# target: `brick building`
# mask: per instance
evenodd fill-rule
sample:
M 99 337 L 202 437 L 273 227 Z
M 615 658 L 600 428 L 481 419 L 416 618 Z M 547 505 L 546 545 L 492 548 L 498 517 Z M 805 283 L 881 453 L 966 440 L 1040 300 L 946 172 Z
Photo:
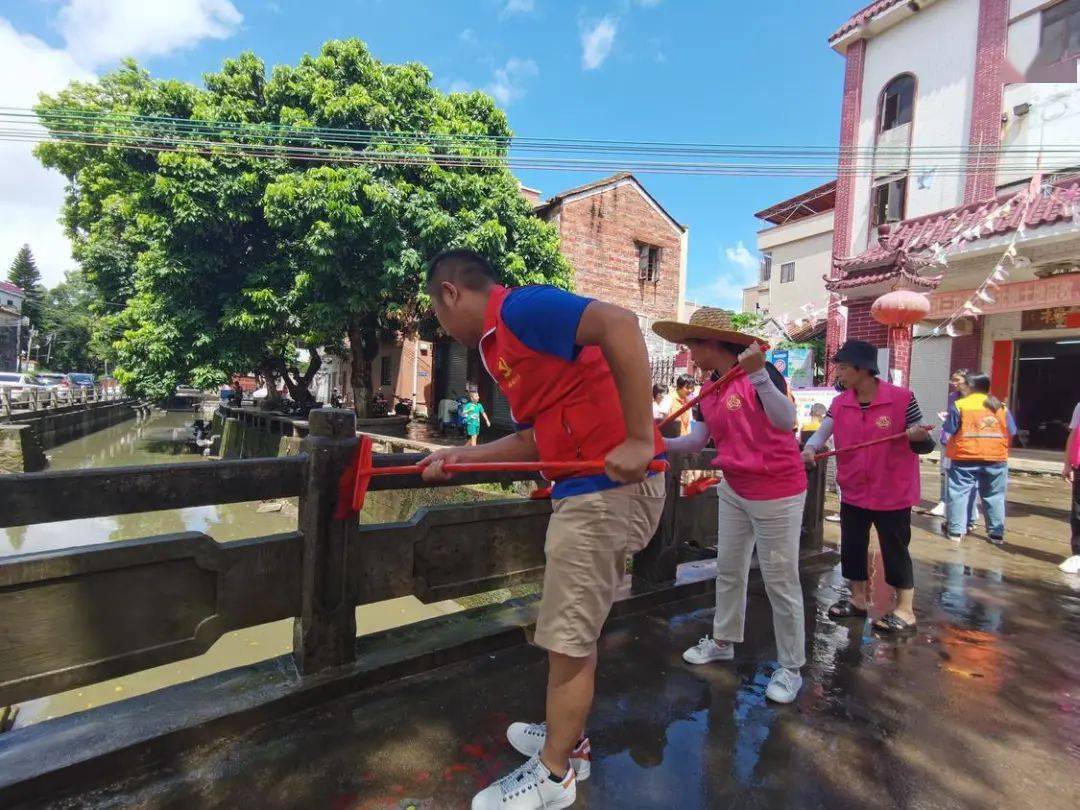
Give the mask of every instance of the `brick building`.
M 574 270 L 574 290 L 580 294 L 619 305 L 636 312 L 652 359 L 674 359 L 675 347 L 652 334 L 651 325 L 655 320 L 678 318 L 682 313 L 685 293 L 688 229 L 673 218 L 631 173 L 620 173 L 557 194 L 542 202 L 538 191 L 523 186 L 522 195 L 534 204 L 536 215 L 555 225 L 560 232 L 561 250 Z M 435 343 L 434 380 L 435 401 L 477 387 L 494 423 L 506 428 L 511 425 L 508 405 L 481 366 L 477 352 L 445 339 Z
M 845 59 L 840 135 L 841 159 L 835 194 L 833 260 L 827 287 L 832 294 L 827 338 L 830 351 L 846 338 L 860 338 L 879 346 L 891 377 L 914 389 L 928 416 L 944 409 L 948 373 L 959 366 L 991 373 L 994 392 L 1009 402 L 1025 439 L 1035 446 L 1062 447 L 1070 411 L 1080 397 L 1080 168 L 1076 156 L 1080 151 L 1080 0 L 877 0 L 852 16 L 830 38 L 829 45 Z M 928 318 L 914 327 L 888 329 L 871 319 L 870 308 L 876 297 L 896 288 L 924 293 L 931 304 Z M 943 153 L 948 146 L 963 147 L 968 152 Z
M 652 333 L 651 325 L 655 320 L 679 318 L 685 291 L 688 230 L 671 216 L 631 173 L 619 174 L 559 193 L 537 207 L 535 213 L 559 228 L 562 251 L 574 269 L 575 290 L 581 294 L 619 305 L 636 312 L 652 358 L 674 355 L 674 349 Z

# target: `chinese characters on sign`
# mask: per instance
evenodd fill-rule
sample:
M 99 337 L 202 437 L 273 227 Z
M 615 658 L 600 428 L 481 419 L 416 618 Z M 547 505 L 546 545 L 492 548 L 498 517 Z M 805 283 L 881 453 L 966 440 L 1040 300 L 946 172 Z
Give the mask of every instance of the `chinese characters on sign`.
M 1080 328 L 1080 306 L 1072 306 L 1070 307 L 1062 307 L 1028 310 L 1021 313 L 1021 331 L 1075 328 Z
M 994 303 L 977 302 L 980 309 L 986 314 L 993 314 L 1038 309 L 1080 306 L 1080 274 L 1069 274 L 1047 278 L 1001 285 L 989 292 L 995 299 Z M 950 317 L 966 303 L 975 294 L 974 290 L 936 292 L 928 295 L 931 305 L 927 319 L 941 319 Z

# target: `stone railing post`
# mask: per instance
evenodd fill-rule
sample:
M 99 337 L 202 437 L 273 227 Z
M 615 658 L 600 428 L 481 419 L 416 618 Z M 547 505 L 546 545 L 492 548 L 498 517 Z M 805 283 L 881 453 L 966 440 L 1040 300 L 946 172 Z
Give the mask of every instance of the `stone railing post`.
M 351 410 L 323 408 L 312 410 L 309 416 L 309 432 L 300 449 L 309 456 L 305 485 L 299 500 L 299 528 L 303 536 L 302 594 L 301 613 L 294 623 L 294 659 L 299 670 L 304 676 L 355 660 L 356 637 L 355 607 L 348 591 L 347 552 L 350 545 L 358 540 L 359 526 L 357 519 L 335 520 L 333 516 L 339 479 L 352 459 L 357 442 L 355 414 Z
M 10 393 L 8 388 L 0 388 L 0 415 L 6 417 L 10 417 L 12 412 L 10 397 Z
M 800 551 L 805 552 L 817 552 L 822 549 L 824 530 L 824 504 L 827 475 L 827 465 L 835 462 L 831 459 L 826 459 L 807 469 L 808 486 L 800 537 Z
M 31 410 L 36 412 L 40 409 L 39 398 L 39 391 L 35 388 L 30 388 L 30 398 Z

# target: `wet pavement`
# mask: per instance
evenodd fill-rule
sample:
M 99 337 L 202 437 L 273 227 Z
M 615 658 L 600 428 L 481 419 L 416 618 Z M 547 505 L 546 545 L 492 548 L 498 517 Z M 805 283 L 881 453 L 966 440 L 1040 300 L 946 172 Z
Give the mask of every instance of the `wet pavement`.
M 684 603 L 613 621 L 601 642 L 601 670 L 592 722 L 593 777 L 580 786 L 576 807 L 613 808 L 816 807 L 1075 808 L 1080 755 L 1080 593 L 1036 583 L 1020 583 L 953 563 L 916 564 L 919 634 L 903 643 L 875 638 L 866 622 L 833 622 L 824 615 L 842 583 L 834 569 L 806 582 L 809 652 L 804 687 L 795 705 L 767 704 L 763 693 L 775 654 L 766 599 L 753 592 L 748 609 L 749 636 L 733 662 L 691 668 L 679 655 L 711 626 L 708 606 Z M 508 721 L 541 718 L 546 663 L 538 650 L 520 647 L 340 700 L 257 728 L 243 737 L 186 753 L 166 768 L 60 803 L 64 807 L 180 807 L 465 808 L 474 791 L 521 762 L 502 736 Z
M 732 663 L 695 668 L 682 663 L 680 652 L 709 631 L 711 608 L 701 603 L 682 603 L 612 622 L 602 641 L 602 665 L 592 726 L 594 776 L 581 786 L 576 807 L 613 808 L 811 807 L 1075 808 L 1080 775 L 1080 577 L 1064 575 L 1055 567 L 1068 552 L 1068 490 L 1060 478 L 1016 476 L 1010 484 L 1006 545 L 994 548 L 980 530 L 957 546 L 938 534 L 939 519 L 917 514 L 913 536 L 920 631 L 905 643 L 877 639 L 865 622 L 834 623 L 824 613 L 843 587 L 836 569 L 806 581 L 809 649 L 804 688 L 796 704 L 784 708 L 766 703 L 763 691 L 775 657 L 767 600 L 753 592 L 748 611 L 748 639 Z M 474 791 L 521 762 L 503 738 L 508 721 L 542 718 L 545 663 L 539 651 L 522 647 L 351 696 L 253 729 L 245 735 L 182 754 L 166 766 L 55 804 L 60 807 L 237 808 L 465 808 Z M 121 698 L 221 668 L 278 654 L 287 650 L 287 622 L 228 635 L 206 656 L 25 706 L 39 715 L 76 710 L 91 702 Z M 414 620 L 417 605 L 367 605 L 366 631 Z M 872 590 L 876 613 L 887 611 L 891 597 L 875 557 Z M 937 491 L 937 467 L 924 467 L 923 492 Z M 837 543 L 838 527 L 826 523 L 826 542 Z M 187 528 L 195 514 L 173 517 Z M 250 534 L 247 515 L 235 522 Z M 95 537 L 112 538 L 104 525 Z

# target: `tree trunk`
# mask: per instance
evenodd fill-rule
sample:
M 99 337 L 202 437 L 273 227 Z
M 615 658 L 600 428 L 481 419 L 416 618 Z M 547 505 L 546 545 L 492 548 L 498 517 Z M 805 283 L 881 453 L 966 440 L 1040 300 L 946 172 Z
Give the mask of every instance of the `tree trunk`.
M 262 365 L 261 372 L 263 383 L 267 391 L 267 401 L 275 410 L 280 402 L 280 397 L 277 390 L 276 379 L 278 371 L 273 360 L 269 360 Z
M 372 375 L 372 365 L 379 348 L 377 330 L 366 328 L 361 324 L 351 322 L 347 330 L 350 344 L 351 384 L 355 412 L 359 418 L 369 418 L 373 390 Z
M 310 383 L 322 365 L 322 360 L 316 347 L 308 346 L 311 359 L 307 371 L 301 374 L 296 366 L 286 368 L 283 362 L 281 369 L 283 379 L 291 397 L 296 404 L 307 411 L 316 405 L 316 399 L 310 391 Z

